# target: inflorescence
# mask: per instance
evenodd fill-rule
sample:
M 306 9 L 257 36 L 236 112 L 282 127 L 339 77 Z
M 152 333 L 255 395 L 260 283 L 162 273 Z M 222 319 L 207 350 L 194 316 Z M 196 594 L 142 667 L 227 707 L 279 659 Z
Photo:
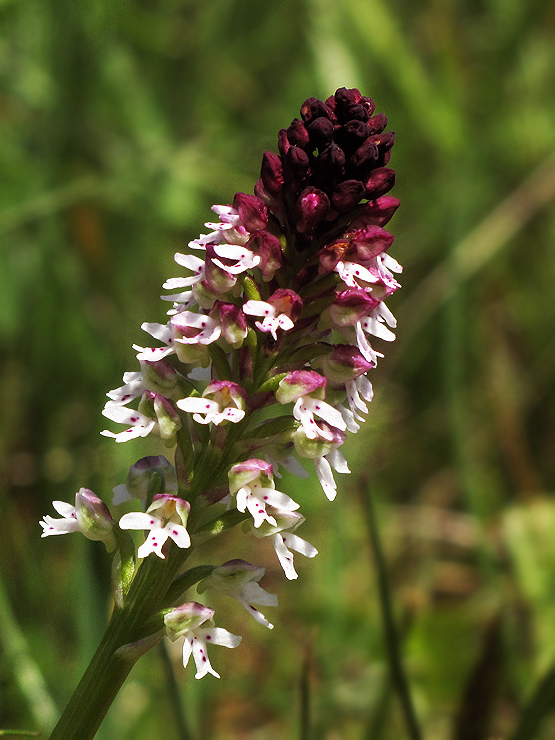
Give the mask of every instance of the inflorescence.
M 127 481 L 114 489 L 114 504 L 141 498 L 144 511 L 124 514 L 116 525 L 105 504 L 86 488 L 78 492 L 75 505 L 53 502 L 62 519 L 43 518 L 43 536 L 78 530 L 114 549 L 121 529 L 146 530 L 148 536 L 137 552 L 140 559 L 152 554 L 165 559 L 171 545 L 187 550 L 201 540 L 243 521 L 256 537 L 270 537 L 287 579 L 297 578 L 292 552 L 314 557 L 317 550 L 294 533 L 304 520 L 297 502 L 274 487 L 281 467 L 298 476 L 309 475 L 301 462 L 312 460 L 324 493 L 332 501 L 337 491 L 333 472 L 350 473 L 340 449 L 348 433 L 357 431 L 373 395 L 367 375 L 382 354 L 371 345 L 371 337 L 392 342 L 395 319 L 383 301 L 400 286 L 395 277 L 402 267 L 386 252 L 395 238 L 384 229 L 400 202 L 387 194 L 394 184 L 395 172 L 387 166 L 394 137 L 383 114 L 374 114 L 375 103 L 355 89 L 340 89 L 325 102 L 309 97 L 289 127 L 278 132 L 279 155 L 266 151 L 253 195 L 237 193 L 231 206 L 212 206 L 219 220 L 205 224 L 210 231 L 189 243 L 192 253 L 174 256 L 187 275 L 167 280 L 163 287 L 174 292 L 161 298 L 172 303 L 167 323 L 144 323 L 141 328 L 158 342 L 156 347 L 135 346 L 141 370 L 124 374 L 124 386 L 109 393 L 103 415 L 126 428 L 102 433 L 120 442 L 156 433 L 175 451 L 175 467 L 162 456 L 145 457 L 131 467 Z M 184 664 L 192 652 L 199 677 L 214 672 L 206 655 L 206 640 L 234 648 L 241 639 L 212 624 L 213 611 L 193 601 L 169 610 L 164 617 L 166 632 L 173 639 L 184 635 Z M 257 585 L 265 569 L 237 559 L 213 568 L 196 586 L 199 592 L 211 587 L 237 599 L 262 625 L 273 627 L 254 605 L 275 606 L 278 599 Z M 152 480 L 163 481 L 155 494 Z

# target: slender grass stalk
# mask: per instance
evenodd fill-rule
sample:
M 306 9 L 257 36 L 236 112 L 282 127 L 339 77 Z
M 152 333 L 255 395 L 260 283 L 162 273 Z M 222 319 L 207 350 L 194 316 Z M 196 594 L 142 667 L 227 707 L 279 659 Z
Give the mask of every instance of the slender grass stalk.
M 400 635 L 395 622 L 385 560 L 375 516 L 375 512 L 367 480 L 361 479 L 359 483 L 359 492 L 368 528 L 370 542 L 373 552 L 377 573 L 379 599 L 390 672 L 394 688 L 399 700 L 408 735 L 411 740 L 422 740 L 422 734 L 414 707 L 408 678 L 403 663 L 400 648 Z
M 311 692 L 310 669 L 311 657 L 310 646 L 306 647 L 299 683 L 299 702 L 300 706 L 299 719 L 299 740 L 310 740 L 311 734 Z
M 166 641 L 162 640 L 159 645 L 159 651 L 164 667 L 169 699 L 173 709 L 178 740 L 193 740 L 193 736 L 188 726 L 185 714 L 182 697 L 177 681 L 167 646 Z
M 28 645 L 15 617 L 10 608 L 8 597 L 0 577 L 0 641 L 7 665 L 11 668 L 14 678 L 21 693 L 25 698 L 27 705 L 35 723 L 46 732 L 54 725 L 58 711 L 45 683 L 44 679 L 35 661 L 31 655 Z M 15 734 L 11 731 L 4 730 L 0 733 Z
M 547 715 L 555 711 L 555 667 L 553 667 L 536 686 L 534 691 L 529 701 L 522 712 L 520 720 L 516 730 L 510 740 L 532 740 L 536 737 L 542 722 Z

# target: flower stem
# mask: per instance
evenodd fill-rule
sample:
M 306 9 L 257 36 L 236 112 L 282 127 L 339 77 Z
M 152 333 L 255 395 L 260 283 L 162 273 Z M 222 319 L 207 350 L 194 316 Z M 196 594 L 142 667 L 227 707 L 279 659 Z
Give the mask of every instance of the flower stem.
M 92 740 L 108 710 L 136 661 L 153 643 L 141 633 L 145 621 L 162 608 L 167 591 L 183 561 L 183 552 L 174 547 L 165 562 L 151 555 L 139 569 L 131 587 L 125 604 L 122 609 L 116 607 L 100 644 L 88 667 L 68 703 L 58 723 L 50 736 L 50 740 Z
M 365 515 L 377 570 L 379 598 L 391 678 L 400 703 L 408 734 L 411 740 L 422 740 L 422 733 L 418 723 L 412 699 L 409 682 L 404 667 L 400 650 L 400 636 L 395 622 L 385 560 L 378 529 L 373 504 L 368 485 L 365 480 L 360 480 L 360 495 Z

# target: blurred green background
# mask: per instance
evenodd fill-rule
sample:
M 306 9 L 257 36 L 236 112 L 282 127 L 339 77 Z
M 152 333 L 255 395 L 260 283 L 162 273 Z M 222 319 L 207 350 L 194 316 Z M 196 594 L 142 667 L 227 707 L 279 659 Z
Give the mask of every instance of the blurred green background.
M 123 371 L 137 369 L 131 342 L 144 342 L 141 321 L 164 321 L 165 306 L 158 299 L 164 278 L 180 274 L 172 255 L 203 230 L 212 203 L 230 203 L 236 191 L 252 192 L 264 149 L 276 150 L 278 130 L 288 125 L 307 96 L 326 97 L 343 85 L 372 96 L 398 136 L 392 159 L 402 206 L 389 227 L 397 239 L 390 252 L 404 265 L 403 288 L 389 303 L 399 320 L 398 339 L 372 377 L 377 392 L 367 423 L 346 445 L 353 476 L 340 478 L 338 499 L 330 505 L 316 484 L 283 483 L 309 517 L 301 533 L 321 550 L 316 560 L 299 562 L 300 580 L 286 583 L 272 554 L 234 531 L 209 561 L 240 557 L 268 565 L 265 588 L 280 595 L 272 632 L 246 620 L 239 604 L 214 601 L 221 625 L 245 637 L 237 651 L 213 650 L 212 661 L 222 678 L 194 682 L 192 667 L 176 669 L 193 735 L 200 740 L 268 740 L 298 737 L 301 684 L 310 686 L 313 739 L 404 738 L 402 720 L 390 690 L 371 550 L 357 490 L 366 475 L 375 498 L 417 711 L 427 740 L 478 740 L 509 738 L 537 682 L 555 662 L 555 411 L 554 394 L 555 6 L 548 0 L 433 0 L 411 3 L 401 0 L 142 0 L 1 0 L 0 77 L 0 436 L 3 461 L 0 473 L 0 727 L 48 730 L 86 665 L 109 617 L 109 560 L 97 545 L 77 537 L 40 539 L 38 521 L 55 498 L 70 501 L 81 485 L 108 499 L 137 457 L 158 452 L 151 439 L 120 445 L 99 436 L 105 392 L 120 385 Z M 160 656 L 154 650 L 137 664 L 98 736 L 106 740 L 177 739 Z M 555 737 L 555 720 L 546 718 L 538 738 Z

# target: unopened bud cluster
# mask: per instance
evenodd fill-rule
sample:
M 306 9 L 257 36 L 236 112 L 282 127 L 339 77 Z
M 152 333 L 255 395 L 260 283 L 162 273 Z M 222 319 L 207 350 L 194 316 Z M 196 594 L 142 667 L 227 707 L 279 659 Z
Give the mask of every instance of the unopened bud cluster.
M 310 97 L 301 107 L 301 116 L 278 134 L 278 154 L 266 151 L 253 195 L 237 193 L 231 206 L 212 206 L 218 220 L 205 224 L 209 231 L 188 244 L 191 252 L 174 256 L 184 275 L 166 280 L 163 300 L 171 302 L 166 323 L 144 323 L 141 328 L 155 340 L 155 347 L 135 346 L 140 369 L 124 374 L 124 386 L 109 393 L 103 415 L 125 429 L 102 432 L 120 442 L 154 433 L 176 451 L 175 468 L 164 458 L 145 458 L 132 467 L 127 483 L 115 488 L 115 504 L 138 497 L 146 510 L 123 515 L 118 528 L 149 531 L 138 557 L 166 556 L 171 541 L 183 550 L 220 531 L 215 522 L 246 522 L 254 537 L 270 537 L 287 578 L 296 578 L 293 551 L 312 558 L 317 551 L 294 532 L 304 520 L 298 502 L 274 487 L 282 467 L 299 476 L 307 476 L 303 461 L 312 461 L 325 494 L 331 501 L 337 493 L 333 472 L 350 472 L 340 449 L 348 432 L 357 432 L 373 393 L 367 375 L 381 355 L 373 340 L 394 340 L 395 319 L 383 301 L 399 287 L 395 276 L 402 268 L 387 252 L 395 238 L 384 229 L 400 203 L 388 194 L 396 173 L 387 166 L 395 135 L 385 132 L 387 118 L 374 112 L 374 102 L 354 89 L 342 88 L 325 102 Z M 206 658 L 206 639 L 233 648 L 239 639 L 211 626 L 213 611 L 191 601 L 164 617 L 167 631 L 172 638 L 185 634 L 184 663 L 192 653 L 200 676 L 212 671 Z M 262 625 L 272 626 L 252 604 L 273 606 L 277 600 L 258 585 L 265 568 L 232 559 L 200 583 L 198 591 L 210 587 L 236 597 Z M 147 492 L 154 471 L 165 485 L 154 497 Z M 97 540 L 98 524 L 83 527 L 71 525 Z M 49 516 L 43 535 L 61 533 Z M 58 506 L 60 514 L 74 516 Z

